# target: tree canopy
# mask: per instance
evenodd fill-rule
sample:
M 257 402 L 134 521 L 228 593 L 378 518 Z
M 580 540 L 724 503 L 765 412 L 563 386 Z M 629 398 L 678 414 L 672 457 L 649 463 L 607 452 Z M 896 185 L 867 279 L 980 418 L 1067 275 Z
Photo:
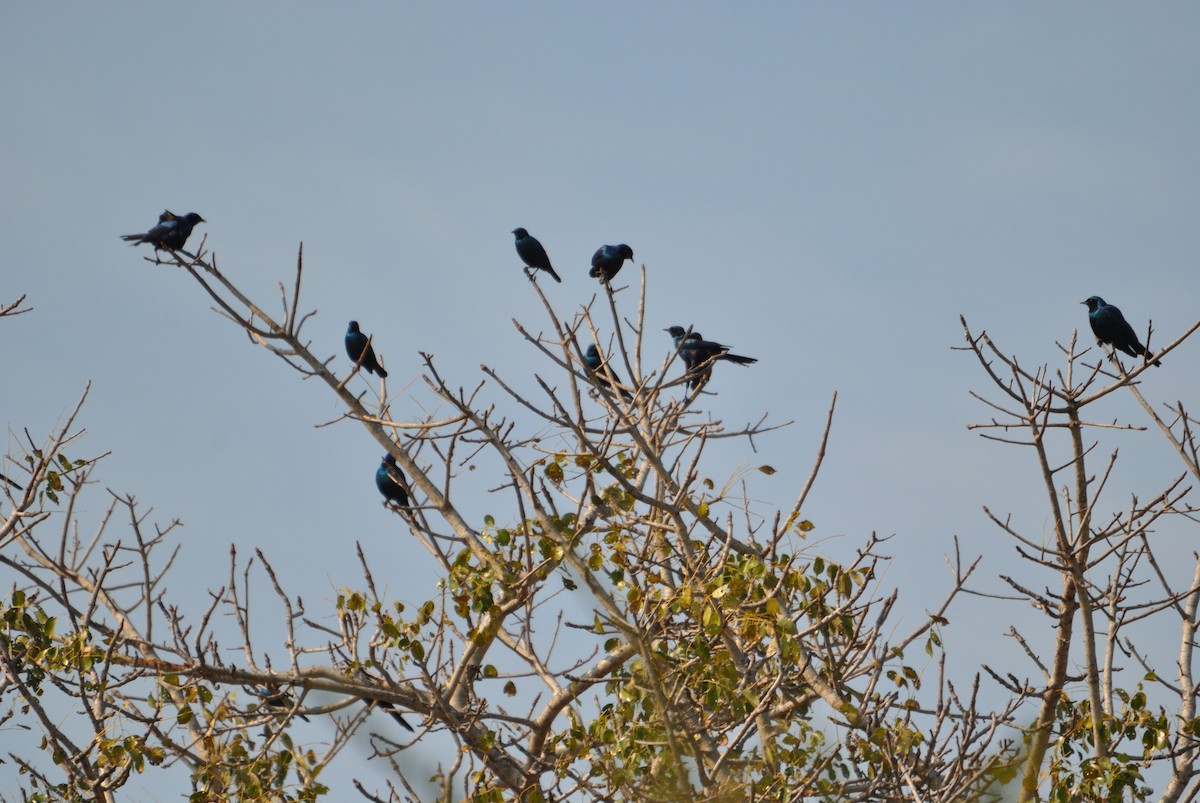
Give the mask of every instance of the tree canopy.
M 430 774 L 440 799 L 501 800 L 1185 800 L 1198 793 L 1194 661 L 1200 563 L 1184 588 L 1169 579 L 1154 529 L 1166 520 L 1195 524 L 1191 482 L 1200 479 L 1193 421 L 1181 402 L 1158 405 L 1142 395 L 1142 361 L 1130 367 L 1073 339 L 1061 347 L 1061 364 L 1029 370 L 963 319 L 964 351 L 974 357 L 988 389 L 976 392 L 987 417 L 972 428 L 998 443 L 1028 450 L 1031 473 L 1044 485 L 1049 537 L 1024 532 L 1002 513 L 987 514 L 1028 564 L 1029 575 L 1001 577 L 1005 594 L 978 577 L 978 558 L 951 554 L 942 603 L 918 621 L 893 621 L 903 581 L 886 582 L 887 540 L 872 533 L 846 557 L 827 553 L 804 507 L 822 465 L 837 400 L 820 421 L 725 423 L 706 404 L 727 374 L 696 382 L 710 364 L 689 372 L 644 316 L 651 274 L 630 269 L 565 316 L 530 282 L 547 315 L 541 327 L 514 321 L 529 350 L 529 376 L 511 378 L 483 365 L 481 381 L 442 376 L 434 353 L 422 353 L 424 387 L 438 400 L 433 413 L 417 415 L 359 364 L 340 365 L 306 337 L 303 253 L 274 313 L 236 287 L 202 244 L 195 255 L 169 250 L 163 264 L 198 285 L 226 321 L 339 402 L 345 437 L 372 437 L 395 464 L 381 469 L 408 497 L 388 506 L 439 570 L 402 602 L 379 585 L 360 547 L 360 571 L 328 611 L 314 612 L 264 552 L 230 554 L 228 577 L 214 579 L 206 610 L 188 610 L 172 594 L 177 526 L 150 521 L 133 497 L 113 494 L 98 532 L 84 538 L 72 524 L 77 501 L 94 494 L 105 463 L 78 439 L 84 399 L 53 433 L 24 433 L 24 448 L 7 458 L 0 519 L 0 562 L 9 581 L 0 645 L 8 723 L 40 735 L 6 765 L 27 800 L 116 800 L 134 773 L 160 773 L 196 800 L 317 800 L 331 793 L 321 776 L 380 708 L 405 729 L 400 737 L 372 734 L 374 759 L 389 769 L 386 784 L 355 783 L 365 800 L 428 800 Z M 789 504 L 766 514 L 750 500 L 770 464 L 734 471 L 707 458 L 710 444 L 726 439 L 752 446 L 790 424 L 820 433 L 810 475 Z M 1145 423 L 1107 421 L 1096 413 L 1112 393 L 1133 394 L 1179 468 L 1177 479 L 1148 497 L 1109 485 L 1117 452 L 1103 443 L 1113 429 L 1145 430 Z M 987 666 L 944 643 L 943 630 L 964 593 L 982 596 L 1002 619 L 1015 599 L 1046 616 L 1041 632 L 1011 631 L 1019 652 L 1008 667 Z M 466 471 L 482 473 L 503 496 L 506 514 L 473 521 L 458 489 Z M 434 771 L 406 762 L 405 748 L 419 741 L 439 746 L 445 759 Z M 334 722 L 334 737 L 319 744 L 295 738 L 300 717 Z M 265 622 L 255 599 L 272 592 L 284 616 Z M 1198 322 L 1154 354 L 1162 358 L 1195 332 Z M 485 401 L 484 387 L 502 391 L 506 404 Z M 18 298 L 0 316 L 29 311 Z

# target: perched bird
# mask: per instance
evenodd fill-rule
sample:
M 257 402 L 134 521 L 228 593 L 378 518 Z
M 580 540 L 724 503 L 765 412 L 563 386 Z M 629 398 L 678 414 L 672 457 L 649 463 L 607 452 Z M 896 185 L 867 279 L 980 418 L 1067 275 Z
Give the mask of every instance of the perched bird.
M 600 355 L 595 344 L 590 344 L 586 350 L 584 360 L 591 372 L 595 374 L 600 382 L 614 391 L 619 393 L 627 400 L 632 399 L 632 394 L 620 386 L 620 380 L 615 372 Z
M 368 337 L 361 332 L 357 321 L 350 321 L 345 337 L 345 345 L 347 353 L 352 362 L 358 364 L 361 356 L 361 366 L 369 373 L 378 374 L 381 378 L 385 378 L 389 375 L 378 363 L 373 347 L 369 343 Z M 365 348 L 366 354 L 362 356 Z
M 528 268 L 538 269 L 547 271 L 555 281 L 561 283 L 561 277 L 554 271 L 547 254 L 541 243 L 533 237 L 523 228 L 518 228 L 511 231 L 515 236 L 515 249 Z
M 1135 332 L 1118 308 L 1108 304 L 1099 296 L 1092 296 L 1081 302 L 1088 307 L 1090 327 L 1099 342 L 1109 344 L 1115 349 L 1134 357 L 1143 355 L 1148 362 L 1152 356 L 1139 340 Z M 1154 359 L 1152 365 L 1161 366 L 1160 361 Z
M 268 686 L 262 689 L 250 688 L 251 692 L 262 699 L 264 707 L 274 712 L 285 713 L 296 707 L 296 700 L 289 690 L 274 686 Z M 308 717 L 302 714 L 296 715 L 305 722 L 309 721 Z
M 597 278 L 604 283 L 611 281 L 623 266 L 623 262 L 627 259 L 632 261 L 633 257 L 632 249 L 625 244 L 605 245 L 596 251 L 592 258 L 589 276 Z
M 387 701 L 364 698 L 368 705 L 373 705 L 386 712 L 391 718 L 408 731 L 413 732 L 413 728 L 403 717 L 393 704 Z
M 385 454 L 375 474 L 375 480 L 377 488 L 384 497 L 387 503 L 405 507 L 410 506 L 409 497 L 406 490 L 400 483 L 408 484 L 406 479 L 396 463 L 395 457 L 390 454 Z
M 145 243 L 152 244 L 156 250 L 182 250 L 195 225 L 205 220 L 198 214 L 191 212 L 179 218 L 168 210 L 164 210 L 155 226 L 143 234 L 122 235 L 122 239 L 134 245 Z
M 369 706 L 375 706 L 389 714 L 396 722 L 410 732 L 414 730 L 411 725 L 407 723 L 394 704 L 388 701 L 378 699 L 370 697 L 363 697 L 362 700 Z M 360 671 L 359 674 L 361 678 L 369 682 L 378 684 L 383 683 L 379 680 L 372 677 L 365 672 Z
M 680 326 L 672 326 L 665 330 L 670 334 L 687 369 L 693 376 L 688 383 L 689 389 L 705 384 L 711 376 L 712 364 L 718 360 L 725 360 L 741 365 L 749 365 L 757 362 L 757 359 L 729 353 L 729 347 L 716 342 L 704 340 L 699 332 L 688 332 Z

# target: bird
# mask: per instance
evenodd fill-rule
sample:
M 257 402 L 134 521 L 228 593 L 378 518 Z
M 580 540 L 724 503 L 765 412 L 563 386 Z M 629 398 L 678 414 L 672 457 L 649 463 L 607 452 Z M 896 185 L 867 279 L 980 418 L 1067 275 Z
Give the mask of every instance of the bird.
M 369 338 L 360 331 L 359 322 L 351 320 L 345 336 L 345 345 L 348 356 L 357 365 L 361 359 L 362 368 L 369 373 L 378 374 L 381 378 L 385 378 L 389 375 L 378 363 L 373 347 L 369 343 Z M 366 352 L 363 356 L 364 348 Z
M 1098 296 L 1091 296 L 1082 302 L 1088 307 L 1089 323 L 1094 334 L 1100 343 L 1109 344 L 1115 349 L 1123 352 L 1132 357 L 1143 356 L 1147 361 L 1151 361 L 1152 355 L 1139 340 L 1135 332 L 1116 306 L 1110 305 Z M 1151 364 L 1161 366 L 1160 360 L 1154 359 Z
M 729 353 L 729 347 L 716 342 L 704 340 L 699 332 L 690 332 L 679 326 L 671 326 L 665 330 L 670 334 L 687 369 L 693 376 L 688 383 L 689 389 L 705 384 L 711 376 L 712 364 L 717 360 L 725 360 L 741 365 L 749 365 L 757 362 L 757 359 Z
M 395 457 L 390 454 L 385 454 L 375 476 L 376 487 L 385 498 L 385 503 L 393 503 L 402 507 L 408 507 L 410 503 L 408 493 L 400 483 L 407 484 L 407 480 L 396 463 Z
M 393 704 L 387 701 L 364 698 L 368 705 L 373 705 L 384 711 L 394 720 L 400 725 L 410 732 L 414 731 L 413 727 L 406 721 Z
M 251 688 L 250 691 L 257 696 L 262 698 L 264 707 L 274 712 L 285 713 L 292 710 L 296 707 L 296 700 L 289 690 L 271 685 L 261 689 Z M 298 713 L 295 715 L 304 721 L 309 721 L 307 716 Z
M 383 710 L 399 724 L 410 732 L 414 731 L 411 725 L 407 723 L 394 704 L 388 701 L 366 696 L 360 698 L 369 706 L 375 706 Z M 375 683 L 382 683 L 379 680 L 360 670 L 359 675 L 368 682 Z
M 597 376 L 598 381 L 618 393 L 627 400 L 632 399 L 632 394 L 620 386 L 620 380 L 615 372 L 600 355 L 595 344 L 590 344 L 584 353 L 584 361 L 591 372 Z
M 190 212 L 182 217 L 176 216 L 167 209 L 159 217 L 159 222 L 147 232 L 140 234 L 121 235 L 122 239 L 134 245 L 145 243 L 152 244 L 156 250 L 182 250 L 195 225 L 201 222 L 206 222 L 198 213 Z
M 604 245 L 596 251 L 592 258 L 589 276 L 597 278 L 603 283 L 611 281 L 623 266 L 623 262 L 627 259 L 632 261 L 633 257 L 632 249 L 625 244 L 617 245 Z
M 554 270 L 545 249 L 539 241 L 528 233 L 526 229 L 518 227 L 512 231 L 515 237 L 515 249 L 528 268 L 539 269 L 547 271 L 555 281 L 561 283 L 561 278 Z

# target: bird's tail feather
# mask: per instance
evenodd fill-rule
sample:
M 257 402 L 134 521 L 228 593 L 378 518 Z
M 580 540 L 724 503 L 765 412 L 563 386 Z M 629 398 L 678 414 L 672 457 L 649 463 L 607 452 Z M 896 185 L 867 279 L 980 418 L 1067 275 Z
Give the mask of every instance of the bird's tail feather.
M 129 235 L 121 235 L 121 239 L 125 241 L 132 241 L 136 243 L 142 241 L 144 237 L 144 234 L 131 234 Z
M 733 362 L 740 365 L 749 365 L 758 362 L 757 358 L 748 357 L 727 353 L 722 355 L 723 359 Z

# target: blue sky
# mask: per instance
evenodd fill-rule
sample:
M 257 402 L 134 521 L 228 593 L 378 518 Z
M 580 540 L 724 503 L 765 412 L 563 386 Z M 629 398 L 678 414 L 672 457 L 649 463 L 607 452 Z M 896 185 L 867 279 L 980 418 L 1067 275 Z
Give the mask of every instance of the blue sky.
M 521 274 L 509 231 L 523 225 L 543 242 L 565 282 L 542 284 L 564 318 L 594 293 L 587 260 L 600 243 L 628 242 L 649 274 L 648 329 L 689 324 L 761 361 L 747 370 L 719 365 L 708 406 L 732 424 L 770 414 L 797 424 L 749 449 L 725 443 L 709 465 L 720 478 L 742 465 L 772 464 L 780 473 L 751 479 L 762 514 L 790 504 L 807 473 L 832 392 L 840 394 L 829 457 L 807 508 L 828 553 L 847 557 L 871 530 L 890 535 L 897 560 L 884 581 L 903 588 L 901 611 L 913 623 L 950 582 L 942 558 L 955 534 L 984 559 L 983 578 L 1023 570 L 1007 541 L 985 521 L 980 507 L 1009 512 L 1032 534 L 1047 527 L 1030 455 L 982 442 L 964 426 L 987 415 L 967 394 L 985 379 L 961 346 L 960 313 L 1030 366 L 1059 357 L 1055 345 L 1087 322 L 1080 300 L 1095 293 L 1122 307 L 1140 332 L 1151 317 L 1161 346 L 1197 317 L 1191 292 L 1198 247 L 1200 10 L 1192 4 L 674 4 L 490 4 L 377 7 L 223 3 L 181 6 L 19 4 L 0 10 L 0 177 L 0 301 L 26 292 L 35 312 L 0 324 L 7 345 L 2 420 L 10 433 L 46 431 L 92 381 L 80 453 L 113 452 L 98 476 L 104 487 L 134 495 L 163 521 L 181 517 L 185 562 L 175 570 L 174 590 L 197 600 L 224 581 L 229 544 L 264 550 L 316 607 L 359 578 L 351 544 L 360 539 L 391 586 L 421 600 L 430 578 L 399 521 L 381 508 L 371 480 L 380 449 L 354 426 L 312 427 L 339 414 L 333 397 L 246 341 L 182 274 L 148 265 L 116 235 L 146 229 L 164 207 L 203 214 L 202 233 L 228 275 L 271 310 L 304 241 L 309 336 L 345 370 L 341 336 L 351 317 L 373 334 L 397 389 L 412 381 L 411 415 L 427 410 L 418 351 L 434 352 L 442 373 L 472 387 L 485 363 L 529 388 L 530 357 L 510 319 L 543 330 L 544 314 Z M 1121 448 L 1115 508 L 1179 471 L 1152 435 L 1104 434 L 1101 452 Z M 1146 379 L 1145 391 L 1160 402 L 1197 398 L 1196 343 L 1188 343 Z M 1028 613 L 1012 605 L 981 628 L 950 620 L 966 652 L 1001 658 L 1012 648 L 998 636 Z M 1105 401 L 1101 417 L 1140 416 L 1121 393 Z M 481 495 L 475 510 L 505 519 L 506 502 Z M 97 487 L 84 517 L 99 514 L 108 497 Z M 670 349 L 666 334 L 648 337 L 647 354 Z

